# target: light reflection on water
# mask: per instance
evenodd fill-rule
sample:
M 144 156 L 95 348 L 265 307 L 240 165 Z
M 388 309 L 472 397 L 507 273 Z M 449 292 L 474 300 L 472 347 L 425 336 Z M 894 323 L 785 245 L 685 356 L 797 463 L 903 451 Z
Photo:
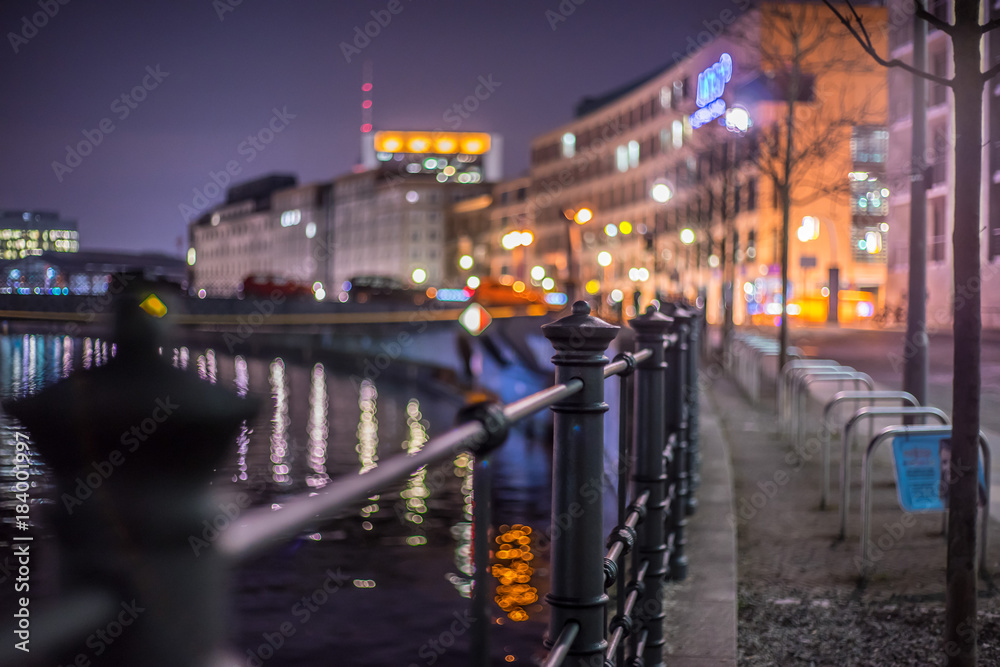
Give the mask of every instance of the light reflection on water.
M 373 652 L 372 664 L 425 664 L 417 651 L 468 609 L 474 571 L 472 543 L 472 456 L 463 453 L 439 466 L 419 469 L 393 489 L 383 490 L 340 518 L 311 531 L 307 537 L 239 569 L 233 589 L 238 645 L 252 646 L 287 619 L 293 602 L 322 582 L 328 569 L 342 568 L 355 584 L 342 590 L 324 607 L 325 619 L 308 625 L 269 665 L 313 665 L 317 652 L 355 646 L 359 652 Z M 161 351 L 175 365 L 235 391 L 265 398 L 258 418 L 242 424 L 218 477 L 220 485 L 249 493 L 256 505 L 278 505 L 291 494 L 318 491 L 338 476 L 364 473 L 379 465 L 380 458 L 417 453 L 431 437 L 451 428 L 459 402 L 448 388 L 421 381 L 362 380 L 339 371 L 334 363 L 309 363 L 228 355 L 214 350 L 194 351 L 182 346 Z M 538 443 L 546 434 L 540 418 L 526 429 L 514 428 L 507 443 L 490 459 L 494 471 L 494 521 L 546 531 L 549 500 L 550 452 Z M 68 375 L 73 370 L 104 364 L 116 350 L 104 339 L 34 336 L 0 336 L 0 397 L 27 395 Z M 494 614 L 507 625 L 495 629 L 494 652 L 518 655 L 518 662 L 528 662 L 539 646 L 546 618 L 541 608 L 521 596 L 523 615 L 495 606 Z M 9 452 L 16 426 L 0 414 L 0 507 L 6 507 L 13 472 Z M 58 509 L 50 480 L 37 457 L 32 458 L 33 497 Z M 498 373 L 496 391 L 505 401 L 536 389 L 521 375 L 508 382 Z M 545 593 L 547 553 L 534 555 L 530 587 Z M 468 637 L 460 637 L 453 652 L 439 657 L 437 665 L 466 664 Z M 7 536 L 12 513 L 0 517 L 0 543 Z M 397 639 L 388 646 L 376 638 L 389 632 Z M 38 525 L 36 534 L 44 538 L 45 525 Z M 493 562 L 516 567 L 511 559 Z M 529 623 L 512 623 L 530 616 Z

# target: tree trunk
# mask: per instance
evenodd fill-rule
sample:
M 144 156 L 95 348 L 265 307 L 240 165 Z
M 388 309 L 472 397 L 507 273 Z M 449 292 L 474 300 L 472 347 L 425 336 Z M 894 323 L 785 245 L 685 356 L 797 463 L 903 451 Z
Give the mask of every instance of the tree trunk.
M 977 659 L 977 609 L 976 528 L 978 473 L 978 435 L 980 420 L 980 333 L 981 324 L 979 223 L 980 219 L 982 115 L 982 89 L 979 20 L 979 0 L 957 0 L 955 4 L 955 32 L 953 39 L 955 73 L 954 94 L 956 140 L 955 153 L 954 223 L 954 348 L 953 415 L 948 537 L 945 649 L 948 667 L 973 667 Z
M 788 93 L 786 121 L 786 132 L 784 152 L 783 181 L 779 187 L 779 192 L 782 209 L 782 237 L 781 282 L 782 298 L 780 322 L 778 375 L 787 363 L 787 351 L 789 340 L 789 327 L 787 307 L 789 287 L 788 282 L 790 212 L 791 202 L 791 180 L 795 102 L 799 94 L 799 74 L 798 63 L 793 63 Z

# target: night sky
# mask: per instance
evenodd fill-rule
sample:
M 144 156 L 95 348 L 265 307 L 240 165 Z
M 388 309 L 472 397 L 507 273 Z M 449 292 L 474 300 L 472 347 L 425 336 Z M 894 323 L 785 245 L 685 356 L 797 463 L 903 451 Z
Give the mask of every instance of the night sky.
M 221 195 L 205 202 L 195 197 L 232 160 L 239 164 L 238 182 L 276 171 L 297 173 L 302 183 L 324 180 L 350 171 L 360 158 L 362 62 L 373 62 L 373 119 L 376 129 L 452 129 L 496 132 L 504 138 L 504 176 L 510 178 L 528 169 L 530 139 L 571 120 L 573 107 L 583 96 L 603 93 L 672 62 L 673 55 L 723 25 L 718 19 L 740 13 L 749 0 L 706 0 L 696 3 L 643 0 L 555 0 L 492 2 L 481 0 L 285 0 L 153 0 L 149 1 L 9 0 L 0 4 L 0 24 L 4 37 L 0 50 L 0 161 L 0 208 L 56 210 L 79 223 L 82 249 L 148 250 L 180 254 L 187 227 L 181 204 L 199 211 L 221 202 Z M 475 92 L 482 76 L 496 88 L 456 129 L 451 107 Z M 374 21 L 372 10 L 387 24 L 356 53 L 356 28 Z M 280 130 L 267 145 L 246 141 L 270 125 Z M 89 156 L 67 156 L 67 147 L 82 143 Z M 341 43 L 350 44 L 349 63 Z

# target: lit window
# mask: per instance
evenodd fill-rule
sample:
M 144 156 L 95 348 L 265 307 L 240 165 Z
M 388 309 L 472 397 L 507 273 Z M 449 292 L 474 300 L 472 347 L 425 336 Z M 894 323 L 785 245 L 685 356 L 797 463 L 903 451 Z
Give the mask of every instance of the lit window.
M 669 109 L 671 105 L 671 100 L 672 94 L 671 87 L 663 86 L 660 91 L 659 100 L 660 98 L 660 104 L 663 109 Z
M 679 120 L 675 120 L 672 123 L 671 132 L 674 148 L 680 148 L 683 146 L 683 123 Z
M 628 151 L 626 145 L 619 145 L 616 150 L 616 166 L 619 172 L 626 172 L 628 169 Z
M 639 166 L 640 150 L 639 143 L 633 139 L 627 144 L 628 162 L 628 166 L 631 168 L 635 168 Z
M 568 132 L 563 135 L 561 140 L 562 150 L 562 154 L 564 158 L 571 158 L 575 156 L 576 142 L 576 136 L 572 133 Z

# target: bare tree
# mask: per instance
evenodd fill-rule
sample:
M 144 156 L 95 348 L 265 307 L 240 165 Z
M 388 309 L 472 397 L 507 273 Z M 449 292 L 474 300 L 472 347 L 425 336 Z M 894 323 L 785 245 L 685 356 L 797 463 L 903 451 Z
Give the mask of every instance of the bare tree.
M 886 58 L 880 55 L 863 20 L 849 0 L 843 12 L 825 0 L 827 6 L 871 57 L 882 66 L 901 68 L 919 77 L 951 88 L 954 94 L 954 118 L 956 133 L 953 158 L 955 167 L 953 263 L 956 294 L 961 287 L 966 297 L 953 301 L 954 359 L 953 404 L 951 450 L 952 464 L 948 511 L 946 625 L 943 647 L 948 667 L 970 667 L 977 662 L 977 575 L 975 559 L 978 471 L 978 438 L 980 425 L 981 339 L 980 211 L 983 89 L 986 82 L 1000 71 L 1000 64 L 983 71 L 980 47 L 983 35 L 1000 26 L 1000 20 L 995 19 L 983 24 L 984 8 L 980 0 L 954 0 L 954 22 L 950 23 L 926 11 L 918 2 L 914 10 L 917 17 L 950 37 L 954 58 L 954 78 L 936 76 L 901 60 Z
M 818 5 L 806 3 L 770 3 L 762 7 L 759 28 L 734 33 L 734 41 L 755 53 L 776 102 L 764 118 L 757 118 L 752 157 L 755 168 L 774 188 L 781 213 L 780 245 L 781 289 L 781 311 L 779 369 L 786 364 L 789 332 L 788 310 L 789 282 L 789 237 L 792 208 L 809 205 L 824 199 L 846 201 L 849 185 L 843 167 L 853 127 L 884 124 L 884 79 L 873 76 L 874 68 L 862 50 L 830 37 L 836 21 Z M 835 307 L 837 285 L 830 285 L 831 305 Z

